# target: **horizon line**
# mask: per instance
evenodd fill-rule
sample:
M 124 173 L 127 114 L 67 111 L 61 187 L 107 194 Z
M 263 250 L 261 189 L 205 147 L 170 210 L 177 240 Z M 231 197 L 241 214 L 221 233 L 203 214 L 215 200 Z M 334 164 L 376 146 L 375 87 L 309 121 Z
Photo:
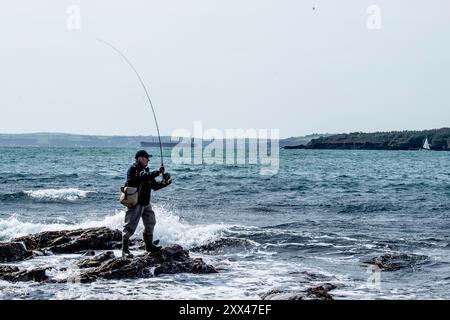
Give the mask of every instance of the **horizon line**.
M 43 131 L 41 132 L 30 132 L 12 133 L 8 133 L 0 132 L 0 135 L 40 135 L 44 134 L 65 135 L 79 136 L 94 137 L 126 137 L 130 138 L 137 137 L 157 137 L 157 135 L 151 135 L 153 134 L 145 135 L 137 135 L 115 134 L 84 134 L 80 133 L 58 132 L 47 132 Z M 304 137 L 316 135 L 336 135 L 340 134 L 363 133 L 367 133 L 400 132 L 410 132 L 425 131 L 446 129 L 450 129 L 450 127 L 439 127 L 441 128 L 423 129 L 413 129 L 377 131 L 352 131 L 336 133 L 332 133 L 328 132 L 324 133 L 315 133 L 317 132 L 302 135 L 285 137 L 281 137 L 278 139 L 286 139 L 300 137 Z M 161 137 L 173 137 L 170 135 L 161 135 Z M 198 138 L 193 136 L 190 138 Z

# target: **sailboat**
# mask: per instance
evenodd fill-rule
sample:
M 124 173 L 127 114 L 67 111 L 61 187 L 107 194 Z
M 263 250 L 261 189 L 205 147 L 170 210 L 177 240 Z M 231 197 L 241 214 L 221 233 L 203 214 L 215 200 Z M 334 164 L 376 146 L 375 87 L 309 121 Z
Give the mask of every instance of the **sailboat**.
M 422 149 L 425 150 L 429 150 L 432 148 L 430 148 L 431 146 L 429 142 L 427 136 L 423 144 Z

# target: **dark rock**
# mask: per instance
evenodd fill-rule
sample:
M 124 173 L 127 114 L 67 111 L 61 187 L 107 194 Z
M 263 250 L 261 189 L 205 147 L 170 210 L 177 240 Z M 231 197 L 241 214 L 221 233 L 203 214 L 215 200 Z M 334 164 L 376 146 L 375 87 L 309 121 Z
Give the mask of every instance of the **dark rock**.
M 306 292 L 306 297 L 312 298 L 316 298 L 320 300 L 333 300 L 332 296 L 328 293 L 330 291 L 336 289 L 336 286 L 331 284 L 324 284 L 324 285 L 312 288 L 307 289 Z
M 4 262 L 24 260 L 25 259 L 32 256 L 32 252 L 27 250 L 23 244 L 19 242 L 3 242 L 1 243 L 0 244 L 0 262 Z
M 260 295 L 262 300 L 333 300 L 332 296 L 328 292 L 336 288 L 336 286 L 332 284 L 327 283 L 317 287 L 309 288 L 304 291 L 294 291 L 275 289 L 272 290 Z
M 80 282 L 90 282 L 99 279 L 122 279 L 145 278 L 156 276 L 160 274 L 191 273 L 217 273 L 216 269 L 212 266 L 205 263 L 199 258 L 194 259 L 190 258 L 188 252 L 178 245 L 174 245 L 166 247 L 155 253 L 146 253 L 140 256 L 137 256 L 131 259 L 116 258 L 112 258 L 105 261 L 98 267 L 81 272 L 80 277 Z
M 24 281 L 35 281 L 40 282 L 48 280 L 48 278 L 45 272 L 49 268 L 39 268 L 28 270 L 21 270 L 17 267 L 13 266 L 0 266 L 0 280 L 13 281 L 11 282 Z
M 245 239 L 235 238 L 223 238 L 209 242 L 206 244 L 201 246 L 195 247 L 190 250 L 194 251 L 213 251 L 226 247 L 242 247 L 246 248 L 252 246 L 251 242 Z
M 409 268 L 413 268 L 413 269 L 417 267 L 428 259 L 426 256 L 410 254 L 386 254 L 381 256 L 372 258 L 368 260 L 363 261 L 363 263 L 373 265 L 377 267 L 382 271 L 395 271 L 400 269 Z
M 261 299 L 264 300 L 272 300 L 272 297 L 282 294 L 286 293 L 279 289 L 273 289 L 260 295 Z
M 85 259 L 79 262 L 77 265 L 80 268 L 89 268 L 98 267 L 104 262 L 112 259 L 116 257 L 112 251 L 107 251 L 91 258 Z
M 121 247 L 121 239 L 122 235 L 119 230 L 112 230 L 106 227 L 82 229 L 63 231 L 47 231 L 14 239 L 13 241 L 18 241 L 23 242 L 28 250 L 34 250 L 43 249 L 52 251 L 54 253 L 75 253 L 90 250 L 106 250 L 117 249 Z
M 86 257 L 89 256 L 95 256 L 95 254 L 96 254 L 94 250 L 89 250 L 85 252 L 85 254 L 84 252 L 82 256 Z

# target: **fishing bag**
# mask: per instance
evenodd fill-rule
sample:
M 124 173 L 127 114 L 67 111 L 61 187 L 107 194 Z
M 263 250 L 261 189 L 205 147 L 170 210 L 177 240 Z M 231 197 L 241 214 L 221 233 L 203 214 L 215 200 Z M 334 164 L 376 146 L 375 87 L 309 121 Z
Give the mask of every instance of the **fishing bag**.
M 139 190 L 140 188 L 126 186 L 122 186 L 120 190 L 120 203 L 125 206 L 129 208 L 131 208 L 137 205 L 138 204 Z

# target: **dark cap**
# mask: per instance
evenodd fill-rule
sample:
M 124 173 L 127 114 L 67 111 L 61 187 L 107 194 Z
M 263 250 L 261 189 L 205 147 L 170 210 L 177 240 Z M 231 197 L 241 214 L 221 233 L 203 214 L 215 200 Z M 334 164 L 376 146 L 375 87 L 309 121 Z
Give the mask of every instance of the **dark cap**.
M 139 159 L 137 158 L 142 157 L 150 158 L 153 156 L 149 154 L 144 150 L 141 150 L 137 152 L 135 156 L 135 159 Z

